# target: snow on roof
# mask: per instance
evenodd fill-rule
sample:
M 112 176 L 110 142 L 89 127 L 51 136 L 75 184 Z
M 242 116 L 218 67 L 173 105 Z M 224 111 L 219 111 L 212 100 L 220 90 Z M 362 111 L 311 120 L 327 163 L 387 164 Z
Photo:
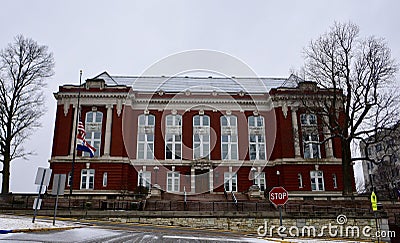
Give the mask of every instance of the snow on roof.
M 263 93 L 268 92 L 271 88 L 286 87 L 296 87 L 298 84 L 289 79 L 283 78 L 278 78 L 236 77 L 229 78 L 227 77 L 199 77 L 177 76 L 172 77 L 160 76 L 146 76 L 142 77 L 138 76 L 111 76 L 106 72 L 103 73 L 92 79 L 103 79 L 107 85 L 111 86 L 115 85 L 130 86 L 136 91 L 149 92 L 155 92 L 161 90 L 165 92 L 179 92 L 189 90 L 192 92 L 211 92 L 215 91 L 231 93 L 243 92 L 254 93 Z

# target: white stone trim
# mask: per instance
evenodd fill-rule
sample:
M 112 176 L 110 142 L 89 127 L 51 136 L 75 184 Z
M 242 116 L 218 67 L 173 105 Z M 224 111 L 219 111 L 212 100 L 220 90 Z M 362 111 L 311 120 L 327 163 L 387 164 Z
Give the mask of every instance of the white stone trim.
M 107 110 L 106 125 L 105 135 L 104 148 L 104 155 L 106 156 L 110 156 L 111 138 L 112 119 L 112 110 L 113 106 L 111 105 L 106 105 Z
M 297 115 L 297 107 L 293 107 L 293 105 L 291 108 L 292 124 L 293 137 L 295 154 L 295 158 L 299 158 L 301 157 L 300 146 L 299 133 Z

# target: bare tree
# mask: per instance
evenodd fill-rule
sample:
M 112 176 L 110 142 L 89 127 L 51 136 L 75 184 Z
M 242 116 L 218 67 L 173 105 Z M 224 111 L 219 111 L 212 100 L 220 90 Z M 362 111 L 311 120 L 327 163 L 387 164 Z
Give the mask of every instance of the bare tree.
M 330 135 L 324 141 L 337 137 L 341 140 L 343 183 L 343 195 L 349 195 L 353 193 L 353 180 L 352 165 L 354 161 L 364 159 L 352 154 L 351 146 L 374 134 L 380 129 L 391 127 L 398 120 L 399 105 L 398 92 L 393 88 L 395 77 L 398 67 L 395 61 L 391 56 L 390 51 L 383 39 L 374 37 L 359 38 L 359 26 L 352 23 L 335 23 L 328 32 L 313 40 L 305 50 L 305 56 L 306 60 L 305 69 L 308 78 L 318 83 L 320 87 L 330 89 L 332 96 L 328 99 L 318 99 L 318 104 L 313 106 L 320 108 L 317 112 L 319 116 L 323 117 Z
M 400 160 L 399 162 L 400 154 L 400 122 L 393 127 L 379 131 L 372 136 L 362 140 L 360 145 L 361 151 L 361 155 L 365 158 L 364 161 L 368 164 L 369 182 L 367 186 L 368 191 L 375 189 L 375 191 L 380 198 L 394 198 L 394 191 L 398 188 L 400 180 Z
M 382 199 L 392 199 L 397 198 L 396 191 L 398 188 L 398 184 L 400 181 L 399 171 L 400 169 L 400 165 L 392 160 L 386 160 L 381 163 L 377 165 L 376 173 L 373 174 L 373 182 L 372 184 L 374 188 L 376 188 L 377 195 Z
M 48 53 L 48 47 L 39 45 L 33 40 L 19 35 L 4 49 L 0 51 L 0 155 L 0 161 L 3 165 L 2 172 L 2 194 L 9 194 L 10 170 L 10 165 L 12 161 L 18 158 L 25 158 L 33 153 L 24 149 L 23 144 L 31 136 L 33 131 L 41 125 L 39 118 L 45 113 L 43 89 L 45 86 L 45 79 L 51 77 L 54 73 L 54 59 L 52 53 Z

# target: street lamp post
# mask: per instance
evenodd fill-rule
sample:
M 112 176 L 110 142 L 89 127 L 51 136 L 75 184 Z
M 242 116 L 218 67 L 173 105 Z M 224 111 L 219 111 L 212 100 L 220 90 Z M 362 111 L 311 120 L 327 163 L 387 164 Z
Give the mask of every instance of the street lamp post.
M 278 170 L 277 169 L 276 173 L 278 180 L 278 186 L 280 186 L 280 171 Z
M 155 175 L 155 185 L 159 184 L 158 183 L 157 179 L 157 175 L 159 170 L 159 167 L 158 166 L 154 166 L 153 171 L 154 169 Z
M 143 172 L 141 169 L 139 172 L 139 194 L 142 194 L 143 178 Z
M 369 176 L 371 187 L 371 192 L 373 192 L 374 191 L 373 178 L 372 170 L 370 168 L 369 171 Z
M 374 192 L 373 177 L 372 171 L 373 170 L 369 169 L 369 177 L 371 185 L 371 199 Z M 378 220 L 377 213 L 378 212 L 374 211 L 374 215 L 376 227 L 377 232 L 379 229 L 379 225 Z M 380 242 L 379 236 L 378 238 L 378 243 Z
M 257 168 L 253 167 L 251 169 L 253 181 L 253 185 L 256 185 L 256 178 L 255 177 L 256 169 Z
M 280 223 L 280 227 L 281 226 L 283 225 L 282 214 L 282 207 L 281 205 L 277 206 L 279 207 Z M 278 186 L 280 186 L 280 171 L 278 170 L 277 169 L 276 174 L 278 178 Z M 283 241 L 283 236 L 282 239 Z

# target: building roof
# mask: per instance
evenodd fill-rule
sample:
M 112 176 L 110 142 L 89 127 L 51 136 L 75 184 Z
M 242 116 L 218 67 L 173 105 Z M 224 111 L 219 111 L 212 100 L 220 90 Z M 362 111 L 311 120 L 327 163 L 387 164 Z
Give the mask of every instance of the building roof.
M 202 77 L 180 76 L 166 77 L 168 76 L 126 76 L 110 75 L 106 72 L 104 72 L 99 75 L 91 79 L 103 79 L 108 86 L 131 86 L 134 91 L 149 92 L 155 92 L 161 90 L 165 92 L 180 92 L 188 90 L 192 92 L 211 92 L 215 91 L 220 92 L 235 93 L 239 92 L 256 93 L 264 93 L 273 88 L 284 87 L 292 88 L 297 87 L 297 79 L 293 78 L 293 74 L 288 78 L 282 78 L 248 77 L 250 78 L 242 77 Z

